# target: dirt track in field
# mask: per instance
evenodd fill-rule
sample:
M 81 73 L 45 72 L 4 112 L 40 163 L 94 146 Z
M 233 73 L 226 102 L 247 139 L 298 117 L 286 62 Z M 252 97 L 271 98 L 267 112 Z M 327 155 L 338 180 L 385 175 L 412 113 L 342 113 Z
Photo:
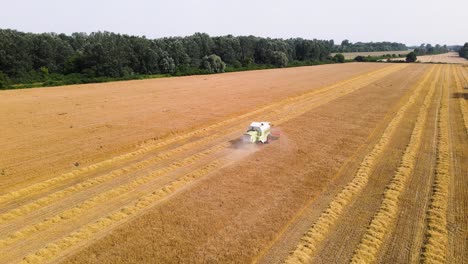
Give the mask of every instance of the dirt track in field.
M 44 263 L 61 261 L 70 263 L 163 262 L 259 262 L 265 263 L 298 262 L 410 262 L 444 260 L 451 263 L 467 261 L 466 177 L 468 173 L 468 136 L 466 94 L 468 73 L 466 67 L 453 65 L 381 64 L 360 63 L 189 77 L 2 92 L 1 123 L 11 123 L 1 144 L 9 155 L 1 157 L 0 230 L 0 262 Z M 281 138 L 267 145 L 237 145 L 236 141 L 251 120 L 269 120 L 281 131 Z

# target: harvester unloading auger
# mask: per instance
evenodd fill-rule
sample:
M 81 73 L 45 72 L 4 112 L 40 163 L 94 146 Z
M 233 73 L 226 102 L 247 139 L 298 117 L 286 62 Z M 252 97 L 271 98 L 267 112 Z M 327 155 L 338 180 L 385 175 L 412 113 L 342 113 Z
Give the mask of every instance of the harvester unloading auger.
M 268 143 L 270 139 L 272 136 L 272 124 L 269 123 L 271 122 L 252 122 L 245 133 L 244 134 L 244 142 L 257 143 Z M 274 135 L 275 137 L 279 137 L 279 133 L 278 135 Z

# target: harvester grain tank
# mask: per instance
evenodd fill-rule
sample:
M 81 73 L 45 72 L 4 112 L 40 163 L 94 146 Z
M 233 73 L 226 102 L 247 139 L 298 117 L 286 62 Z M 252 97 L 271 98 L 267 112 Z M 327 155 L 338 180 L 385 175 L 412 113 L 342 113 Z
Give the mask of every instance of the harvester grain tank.
M 252 122 L 245 133 L 244 134 L 244 141 L 252 143 L 257 143 L 259 142 L 264 143 L 268 143 L 270 135 L 271 135 L 271 124 L 268 122 Z

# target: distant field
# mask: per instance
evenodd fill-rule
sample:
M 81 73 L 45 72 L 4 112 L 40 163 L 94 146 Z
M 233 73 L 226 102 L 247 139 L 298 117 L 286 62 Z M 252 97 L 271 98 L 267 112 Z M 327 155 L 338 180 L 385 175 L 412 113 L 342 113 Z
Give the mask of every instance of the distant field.
M 443 54 L 431 55 L 417 56 L 417 61 L 427 63 L 427 62 L 438 63 L 453 63 L 464 64 L 468 64 L 468 60 L 459 56 L 457 52 L 449 52 Z M 405 60 L 405 58 L 395 58 L 391 61 L 396 61 Z
M 412 50 L 408 50 L 406 51 L 387 51 L 369 52 L 358 52 L 340 53 L 343 54 L 345 57 L 345 59 L 353 59 L 357 56 L 381 56 L 387 54 L 405 55 L 409 53 Z M 332 53 L 331 55 L 333 56 L 338 53 Z
M 457 52 L 451 52 L 447 53 L 434 55 L 418 56 L 418 61 L 425 62 L 436 62 L 449 63 L 453 63 L 468 64 L 468 60 L 464 58 L 459 56 Z

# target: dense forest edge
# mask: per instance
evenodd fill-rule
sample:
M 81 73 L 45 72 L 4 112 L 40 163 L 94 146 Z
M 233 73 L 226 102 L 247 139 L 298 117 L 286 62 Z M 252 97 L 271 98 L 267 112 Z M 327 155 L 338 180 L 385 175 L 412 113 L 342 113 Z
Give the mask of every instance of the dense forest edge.
M 459 52 L 459 56 L 468 59 L 468 42 L 467 42 L 463 45 L 465 46 L 460 47 Z
M 330 57 L 331 52 L 348 50 L 365 51 L 407 49 L 404 44 L 384 42 L 378 43 L 359 43 L 353 44 L 345 41 L 340 45 L 335 45 L 333 40 L 274 39 L 251 36 L 230 36 L 212 37 L 203 33 L 197 33 L 191 36 L 154 39 L 143 37 L 124 35 L 107 32 L 85 33 L 74 33 L 70 35 L 50 33 L 35 34 L 6 29 L 0 31 L 0 88 L 16 88 L 59 85 L 161 77 L 272 68 L 313 65 L 340 62 L 344 62 L 340 56 Z
M 347 39 L 337 46 L 333 40 L 311 40 L 299 38 L 283 39 L 276 39 L 251 36 L 222 36 L 212 37 L 204 33 L 196 33 L 190 36 L 152 39 L 108 32 L 62 34 L 50 33 L 35 34 L 0 28 L 0 89 L 9 89 L 103 82 L 110 81 L 152 78 L 250 70 L 314 65 L 346 62 L 342 54 L 331 55 L 330 53 L 380 51 L 403 51 L 409 49 L 405 44 L 392 42 L 350 43 Z M 425 54 L 441 52 L 448 47 L 437 45 L 433 47 L 422 44 Z M 365 61 L 374 61 L 380 58 L 374 58 Z

